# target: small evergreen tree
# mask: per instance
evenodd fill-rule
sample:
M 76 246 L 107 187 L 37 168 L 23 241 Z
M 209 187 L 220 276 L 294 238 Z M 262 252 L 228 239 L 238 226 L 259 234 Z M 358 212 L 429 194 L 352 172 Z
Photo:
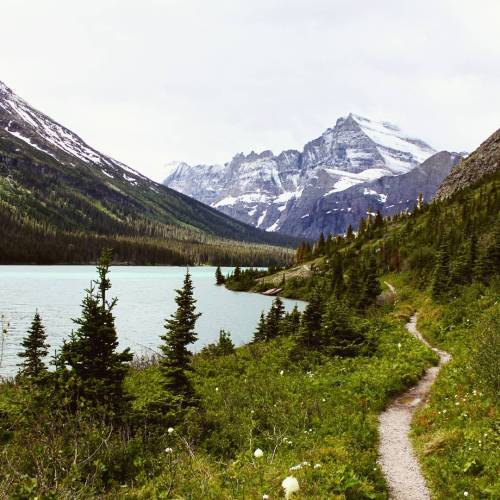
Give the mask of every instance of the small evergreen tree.
M 288 313 L 285 316 L 282 323 L 282 335 L 293 336 L 297 335 L 300 326 L 301 314 L 295 305 L 294 308 Z
M 253 342 L 261 341 L 265 341 L 267 336 L 266 335 L 266 321 L 265 316 L 263 311 L 260 316 L 260 319 L 255 332 L 254 333 L 253 338 Z
M 215 271 L 216 283 L 217 285 L 221 285 L 224 284 L 225 280 L 225 278 L 221 270 L 220 266 L 217 266 L 216 273 Z
M 314 255 L 317 256 L 324 255 L 325 251 L 326 245 L 324 234 L 325 233 L 321 232 L 318 240 L 315 246 L 315 248 Z
M 266 341 L 277 337 L 281 334 L 281 324 L 284 316 L 285 310 L 282 299 L 278 295 L 274 301 L 270 310 L 266 318 L 266 324 L 265 333 Z
M 165 327 L 166 333 L 160 338 L 165 342 L 160 346 L 164 356 L 160 359 L 160 368 L 163 379 L 163 386 L 171 395 L 180 397 L 183 406 L 191 406 L 194 402 L 194 392 L 188 374 L 191 369 L 191 354 L 187 346 L 196 341 L 195 324 L 201 313 L 196 313 L 196 301 L 193 295 L 193 284 L 188 270 L 185 277 L 182 289 L 176 291 L 177 295 L 175 300 L 178 306 L 176 311 L 166 322 Z
M 123 381 L 128 370 L 128 364 L 133 358 L 128 348 L 122 352 L 117 352 L 118 340 L 114 322 L 113 309 L 116 304 L 117 298 L 107 302 L 106 293 L 112 286 L 108 276 L 112 255 L 111 250 L 103 250 L 97 268 L 99 279 L 91 284 L 82 303 L 82 314 L 80 318 L 73 320 L 79 327 L 63 345 L 57 365 L 61 367 L 69 366 L 70 387 L 74 389 L 73 399 L 83 399 L 95 406 L 103 406 L 113 409 L 117 412 L 123 411 L 128 399 L 125 395 L 123 387 Z
M 336 299 L 332 299 L 328 304 L 325 312 L 322 318 L 321 329 L 321 344 L 335 355 L 344 356 L 352 356 L 356 355 L 364 339 L 363 335 L 356 329 L 350 316 L 347 307 Z
M 346 239 L 348 243 L 352 242 L 354 239 L 354 232 L 351 224 L 350 223 L 347 229 L 346 235 Z
M 37 310 L 35 314 L 30 327 L 25 338 L 23 339 L 22 344 L 24 350 L 18 354 L 19 357 L 24 358 L 24 362 L 17 364 L 20 368 L 19 375 L 22 377 L 35 382 L 39 381 L 43 375 L 47 373 L 47 368 L 44 363 L 43 358 L 48 355 L 49 344 L 46 342 L 47 336 L 40 316 Z
M 369 258 L 364 271 L 364 276 L 363 283 L 364 281 L 363 294 L 364 294 L 363 299 L 362 305 L 365 307 L 372 305 L 381 292 L 381 287 L 377 275 L 377 265 L 376 261 L 375 256 L 371 255 Z
M 346 292 L 347 299 L 350 305 L 355 308 L 358 309 L 362 307 L 364 299 L 364 286 L 362 273 L 360 267 L 360 262 L 356 260 L 352 262 L 351 267 L 348 274 L 348 280 Z
M 343 271 L 343 265 L 342 258 L 340 253 L 335 253 L 330 260 L 330 275 L 331 279 L 330 286 L 332 292 L 336 297 L 340 297 L 343 294 L 345 287 Z
M 434 273 L 431 287 L 431 291 L 433 298 L 438 299 L 442 298 L 448 294 L 450 286 L 450 262 L 448 246 L 445 242 L 441 244 L 437 257 L 437 261 L 434 269 Z
M 323 301 L 320 289 L 318 287 L 313 290 L 310 300 L 302 314 L 302 318 L 297 339 L 297 342 L 299 349 L 313 349 L 318 348 L 321 344 L 321 320 L 323 312 Z
M 241 277 L 241 270 L 240 266 L 236 266 L 233 273 L 233 277 L 235 281 L 239 281 Z
M 201 354 L 209 356 L 223 356 L 228 355 L 234 353 L 235 348 L 233 342 L 232 342 L 230 333 L 223 330 L 220 330 L 218 342 L 209 344 L 202 349 Z

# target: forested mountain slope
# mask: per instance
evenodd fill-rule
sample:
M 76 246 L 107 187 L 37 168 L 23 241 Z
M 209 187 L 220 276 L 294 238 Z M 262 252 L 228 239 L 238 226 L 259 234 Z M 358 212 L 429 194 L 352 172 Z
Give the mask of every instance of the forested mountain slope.
M 291 241 L 277 235 L 270 235 L 237 221 L 211 208 L 150 180 L 134 170 L 93 149 L 75 134 L 30 106 L 0 82 L 0 217 L 3 237 L 0 244 L 0 262 L 84 261 L 94 259 L 100 240 L 120 237 L 122 243 L 115 245 L 130 248 L 121 255 L 122 260 L 181 263 L 186 262 L 214 260 L 216 247 L 225 246 L 224 239 L 255 243 L 285 244 Z M 232 250 L 229 246 L 223 253 L 229 254 Z M 194 247 L 205 246 L 206 250 Z

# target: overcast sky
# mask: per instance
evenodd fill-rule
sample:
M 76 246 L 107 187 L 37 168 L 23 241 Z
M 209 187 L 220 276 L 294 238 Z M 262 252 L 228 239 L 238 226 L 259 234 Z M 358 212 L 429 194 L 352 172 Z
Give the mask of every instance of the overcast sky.
M 27 101 L 82 136 L 90 145 L 157 179 L 164 177 L 166 163 L 173 160 L 201 163 L 226 162 L 239 151 L 297 149 L 350 112 L 394 122 L 404 130 L 430 143 L 436 149 L 471 150 L 500 126 L 500 1 L 496 0 L 170 0 L 1 0 L 0 79 Z

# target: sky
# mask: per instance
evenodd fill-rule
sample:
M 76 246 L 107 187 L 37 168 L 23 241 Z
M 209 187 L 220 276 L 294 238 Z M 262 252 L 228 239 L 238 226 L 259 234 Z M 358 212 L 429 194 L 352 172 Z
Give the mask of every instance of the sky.
M 494 0 L 185 0 L 1 0 L 0 80 L 35 107 L 80 135 L 90 145 L 159 181 L 168 174 L 168 163 L 174 160 L 192 163 L 224 163 L 240 152 L 298 149 L 350 112 L 376 119 L 390 121 L 439 150 L 471 151 L 500 126 L 500 1 Z

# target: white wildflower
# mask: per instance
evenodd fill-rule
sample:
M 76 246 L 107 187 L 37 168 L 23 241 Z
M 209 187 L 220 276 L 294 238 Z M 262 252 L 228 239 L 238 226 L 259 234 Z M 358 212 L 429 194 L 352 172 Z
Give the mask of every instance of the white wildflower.
M 173 451 L 174 450 L 170 447 L 169 447 L 165 449 L 165 452 L 168 453 L 172 453 Z
M 399 343 L 397 345 L 399 350 L 400 348 L 401 350 L 401 343 Z
M 265 494 L 263 494 L 262 499 L 265 500 L 269 500 L 269 495 Z
M 257 448 L 254 452 L 254 457 L 256 458 L 260 458 L 264 455 L 263 451 L 259 448 Z
M 464 491 L 464 495 L 466 498 L 469 494 L 467 491 Z
M 280 373 L 281 377 L 284 373 L 284 370 L 281 370 Z
M 175 430 L 171 427 L 170 426 L 167 430 L 168 434 L 172 434 L 174 431 Z
M 302 464 L 297 464 L 297 465 L 290 467 L 289 470 L 292 471 L 300 470 L 302 468 Z
M 303 464 L 301 465 L 305 466 L 309 466 L 311 464 L 307 461 L 305 461 L 301 463 Z
M 284 489 L 285 493 L 285 498 L 288 499 L 290 498 L 292 494 L 300 490 L 299 484 L 296 478 L 292 476 L 287 476 L 282 482 L 282 488 Z
M 316 469 L 321 468 L 322 466 L 321 464 L 317 463 L 315 463 L 313 468 Z
M 219 387 L 216 387 L 215 390 L 217 393 L 219 391 Z

